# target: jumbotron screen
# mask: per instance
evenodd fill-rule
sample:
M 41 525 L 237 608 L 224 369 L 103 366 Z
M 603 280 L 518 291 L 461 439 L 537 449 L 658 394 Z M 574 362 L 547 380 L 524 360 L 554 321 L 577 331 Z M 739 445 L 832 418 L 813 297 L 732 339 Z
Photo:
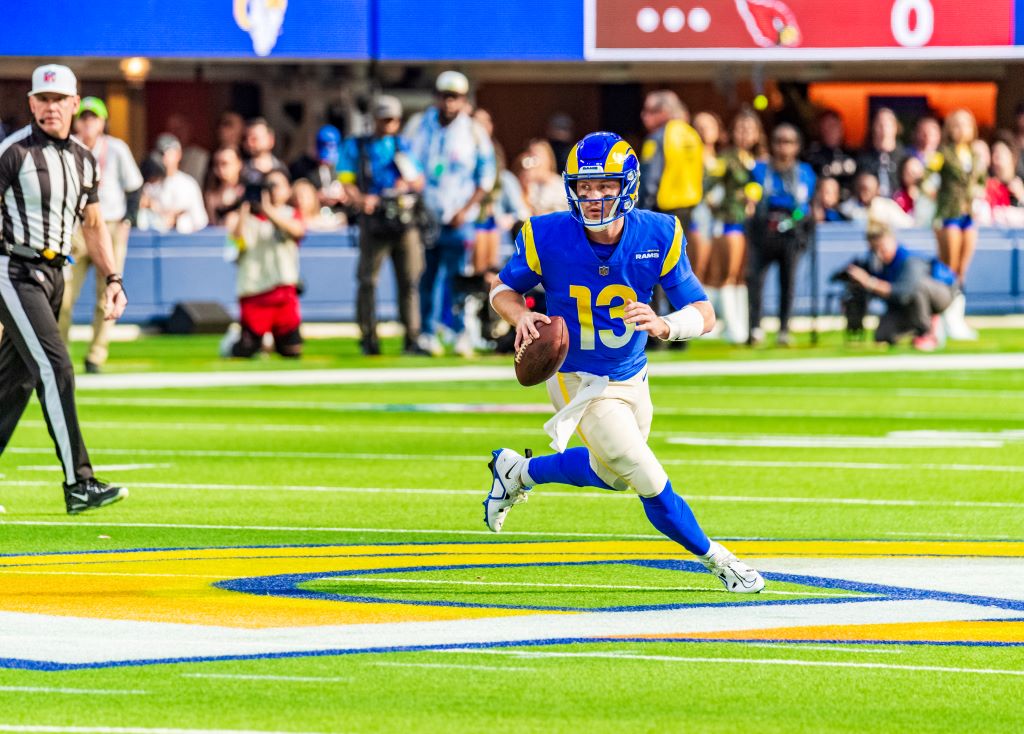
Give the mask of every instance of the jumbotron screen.
M 965 3 L 961 0 L 773 0 L 586 0 L 586 56 L 592 59 L 681 60 L 690 59 L 755 60 L 876 58 L 953 58 L 978 55 L 978 47 L 994 47 L 1004 54 L 1014 43 L 1014 0 L 987 0 L 983 3 Z

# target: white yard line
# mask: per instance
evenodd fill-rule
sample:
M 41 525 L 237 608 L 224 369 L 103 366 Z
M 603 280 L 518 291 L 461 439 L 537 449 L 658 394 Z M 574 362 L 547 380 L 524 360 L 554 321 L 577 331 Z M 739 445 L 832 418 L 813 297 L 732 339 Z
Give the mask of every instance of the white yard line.
M 84 391 L 280 385 L 348 385 L 357 384 L 501 381 L 511 384 L 514 376 L 510 361 L 508 366 L 486 366 L 443 368 L 396 368 L 238 372 L 110 374 L 104 375 L 81 375 L 76 377 L 77 388 Z M 1024 369 L 1024 354 L 979 354 L 975 355 L 912 355 L 778 360 L 651 363 L 649 371 L 653 377 L 668 376 L 779 375 L 941 371 Z
M 881 534 L 892 537 L 909 537 L 940 538 L 963 538 L 978 539 L 978 534 L 933 532 L 904 532 L 888 531 Z M 985 537 L 990 540 L 1003 540 L 1008 539 L 1012 536 L 1006 535 L 989 535 Z
M 414 488 L 400 487 L 357 487 L 310 485 L 276 485 L 197 483 L 131 482 L 131 488 L 148 489 L 164 489 L 190 491 L 299 492 L 357 494 L 481 496 L 481 489 Z M 946 507 L 1010 509 L 1024 509 L 1024 502 L 1004 502 L 957 500 L 928 500 L 872 498 L 800 497 L 725 495 L 698 495 L 686 493 L 685 498 L 692 501 L 720 503 L 783 504 L 809 504 L 863 506 Z M 627 500 L 636 499 L 632 492 L 540 490 L 533 496 L 549 498 Z M 50 487 L 54 483 L 36 480 L 0 480 L 0 487 Z M 974 537 L 966 535 L 950 537 Z
M 270 526 L 213 524 L 86 522 L 64 521 L 18 521 L 2 520 L 0 527 L 7 525 L 64 527 L 87 526 L 102 528 L 120 527 L 125 528 L 187 529 L 202 530 L 234 530 L 250 532 L 341 533 L 376 533 L 402 535 L 418 534 L 463 536 L 468 535 L 495 536 L 490 530 L 422 529 L 331 527 Z M 665 537 L 657 534 L 625 534 L 603 533 L 517 531 L 502 531 L 502 537 L 582 538 L 656 540 Z
M 535 658 L 568 658 L 572 659 L 589 658 L 603 659 L 656 661 L 678 663 L 701 663 L 755 665 L 776 665 L 806 667 L 856 668 L 924 672 L 941 672 L 965 674 L 1024 676 L 1024 670 L 914 665 L 901 665 L 877 663 L 838 661 L 820 661 L 770 658 L 764 659 L 752 659 L 720 657 L 691 657 L 658 655 L 620 654 L 600 652 L 580 652 L 576 653 L 519 651 L 488 649 L 466 649 L 462 652 L 480 654 L 507 655 L 522 659 Z
M 668 431 L 652 431 L 651 436 L 667 439 L 667 443 L 693 445 L 722 445 L 848 448 L 924 448 L 1001 447 L 1008 441 L 1024 441 L 1024 430 L 983 431 L 907 430 L 890 432 L 882 436 L 855 436 L 839 434 L 794 435 L 780 434 L 707 434 L 683 435 Z M 347 425 L 259 423 L 247 422 L 152 422 L 99 420 L 89 422 L 89 427 L 137 432 L 144 430 L 225 433 L 326 433 L 351 435 L 353 428 Z M 521 428 L 498 426 L 470 426 L 426 424 L 410 425 L 412 416 L 404 425 L 359 425 L 358 432 L 381 432 L 405 434 L 468 435 L 533 435 L 539 438 L 543 435 L 541 427 Z M 107 469 L 166 468 L 168 464 L 125 464 L 101 467 Z M 23 420 L 20 425 L 45 429 L 46 423 L 40 420 Z
M 27 693 L 63 694 L 72 695 L 111 695 L 115 696 L 124 695 L 148 695 L 149 691 L 139 690 L 90 689 L 76 688 L 49 687 L 15 686 L 0 686 L 0 692 Z
M 386 667 L 436 668 L 434 669 L 459 669 L 492 672 L 534 672 L 536 668 L 504 666 L 495 666 L 460 664 L 426 663 L 398 662 L 383 661 L 370 663 L 375 666 Z
M 893 471 L 919 471 L 926 470 L 944 472 L 1024 473 L 1024 466 L 950 463 L 894 463 L 838 461 L 796 461 L 689 459 L 662 459 L 661 464 L 671 466 L 708 466 L 804 469 L 808 468 Z M 295 451 L 262 451 L 167 449 L 128 449 L 101 447 L 91 449 L 94 454 L 143 456 L 231 458 L 280 460 L 285 459 L 311 459 L 341 461 L 397 461 L 436 460 L 438 455 L 431 453 L 315 452 Z M 53 447 L 8 447 L 5 451 L 10 454 L 35 455 L 53 454 Z M 444 461 L 473 462 L 484 462 L 487 454 L 458 455 L 444 455 Z
M 247 422 L 225 423 L 172 422 L 99 421 L 89 420 L 89 428 L 123 430 L 137 433 L 142 430 L 163 431 L 182 431 L 189 432 L 206 431 L 221 434 L 225 432 L 258 433 L 325 433 L 350 435 L 354 432 L 381 432 L 405 434 L 427 434 L 450 435 L 455 434 L 478 435 L 531 435 L 542 437 L 543 432 L 539 425 L 533 428 L 516 428 L 496 426 L 419 425 L 360 425 L 356 430 L 350 425 L 255 423 Z M 37 420 L 22 420 L 19 425 L 37 428 L 46 428 L 45 422 Z M 547 412 L 554 412 L 549 407 Z M 666 436 L 671 434 L 663 432 Z
M 411 404 L 290 401 L 286 400 L 274 401 L 215 399 L 198 399 L 122 398 L 118 397 L 117 406 L 183 408 L 242 408 L 250 410 L 270 410 L 330 412 L 344 413 L 365 412 L 411 415 L 457 414 L 502 415 L 506 414 L 551 415 L 554 409 L 547 403 L 530 404 L 512 403 L 423 403 Z M 673 407 L 662 404 L 657 409 L 658 415 L 705 416 L 781 417 L 871 418 L 897 420 L 962 420 L 966 415 L 962 412 L 932 412 L 920 411 L 878 412 L 874 410 L 852 411 L 816 410 L 797 410 L 790 408 L 757 408 L 750 406 L 739 408 L 699 407 Z M 975 420 L 991 420 L 1024 422 L 1024 418 L 1002 411 L 983 413 L 970 412 L 970 417 Z M 111 406 L 111 398 L 76 396 L 78 405 Z
M 115 464 L 95 465 L 94 470 L 100 473 L 115 471 L 119 472 L 128 471 L 135 471 L 170 468 L 174 464 L 166 463 L 148 463 L 144 464 Z M 21 465 L 17 468 L 21 471 L 54 471 L 55 467 L 52 463 L 47 465 Z
M 675 445 L 700 446 L 792 448 L 835 449 L 887 449 L 1002 448 L 1006 443 L 1002 440 L 991 438 L 953 438 L 937 437 L 905 438 L 885 436 L 796 435 L 770 434 L 744 435 L 676 435 L 666 438 L 667 443 Z
M 976 390 L 967 388 L 953 389 L 942 387 L 931 388 L 927 387 L 910 388 L 888 387 L 850 387 L 837 385 L 832 387 L 794 386 L 735 386 L 713 385 L 673 385 L 651 386 L 660 394 L 726 395 L 791 396 L 837 396 L 845 398 L 856 396 L 875 398 L 882 392 L 888 397 L 919 397 L 933 399 L 962 399 L 1024 400 L 1024 392 L 1017 390 L 995 390 L 980 388 Z
M 365 487 L 306 485 L 271 485 L 249 484 L 130 482 L 132 488 L 195 491 L 294 492 L 417 495 L 482 496 L 480 488 L 470 489 L 387 487 Z M 1002 502 L 959 500 L 932 500 L 869 498 L 799 497 L 725 495 L 698 495 L 686 493 L 685 498 L 692 501 L 723 503 L 784 504 L 809 504 L 867 506 L 946 507 L 997 508 L 1014 509 L 1024 508 L 1024 502 Z M 537 489 L 534 496 L 549 498 L 628 500 L 636 498 L 632 492 L 595 491 L 570 491 Z M 50 487 L 54 483 L 37 480 L 0 480 L 0 487 Z
M 337 677 L 288 676 L 279 675 L 235 674 L 205 673 L 184 673 L 179 677 L 202 679 L 221 679 L 236 680 L 263 681 L 313 683 L 343 683 L 352 682 L 353 678 Z

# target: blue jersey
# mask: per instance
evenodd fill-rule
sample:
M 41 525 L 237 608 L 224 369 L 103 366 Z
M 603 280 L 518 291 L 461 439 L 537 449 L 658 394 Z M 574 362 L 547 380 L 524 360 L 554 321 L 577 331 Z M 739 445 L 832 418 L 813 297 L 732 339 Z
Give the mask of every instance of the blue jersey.
M 637 374 L 646 364 L 645 348 L 648 332 L 635 330 L 634 325 L 625 323 L 624 309 L 627 301 L 650 302 L 655 285 L 660 283 L 669 294 L 676 309 L 707 298 L 689 263 L 685 251 L 685 239 L 680 222 L 673 216 L 635 209 L 624 216 L 624 229 L 620 240 L 607 259 L 602 259 L 585 235 L 584 227 L 573 219 L 567 211 L 529 218 L 516 240 L 516 252 L 500 273 L 501 281 L 522 294 L 540 284 L 545 290 L 548 314 L 565 318 L 570 338 L 568 356 L 560 371 L 604 375 L 615 381 L 625 380 Z
M 339 155 L 338 170 L 339 181 L 346 184 L 357 184 L 360 176 L 364 171 L 360 170 L 364 165 L 364 155 L 369 168 L 370 180 L 366 181 L 367 193 L 379 195 L 395 187 L 402 175 L 394 160 L 397 154 L 410 152 L 409 143 L 399 136 L 384 136 L 368 138 L 346 138 Z M 418 163 L 409 156 L 411 162 L 419 169 Z
M 762 202 L 770 210 L 785 210 L 791 212 L 799 211 L 805 215 L 809 214 L 816 185 L 816 177 L 811 167 L 806 163 L 798 162 L 791 175 L 783 175 L 766 162 L 757 162 L 751 174 L 754 181 L 762 185 L 764 191 Z

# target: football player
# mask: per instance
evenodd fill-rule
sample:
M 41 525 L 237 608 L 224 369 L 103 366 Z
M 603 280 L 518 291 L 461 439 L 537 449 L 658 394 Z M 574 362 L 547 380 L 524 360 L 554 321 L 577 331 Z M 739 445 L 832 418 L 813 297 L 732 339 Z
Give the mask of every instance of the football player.
M 484 504 L 486 525 L 499 533 L 511 507 L 526 500 L 533 486 L 550 482 L 637 492 L 649 520 L 658 530 L 690 551 L 732 592 L 756 593 L 765 587 L 762 576 L 704 533 L 686 502 L 674 491 L 668 476 L 647 443 L 653 412 L 647 380 L 645 344 L 650 336 L 666 340 L 690 339 L 709 332 L 714 324 L 714 312 L 687 259 L 682 226 L 675 216 L 636 209 L 640 166 L 631 146 L 614 133 L 598 132 L 585 136 L 570 152 L 563 177 L 570 210 L 528 219 L 516 241 L 516 250 L 489 293 L 495 312 L 516 328 L 515 349 L 538 337 L 537 322 L 550 323 L 549 317 L 528 309 L 522 294 L 543 284 L 549 314 L 564 317 L 570 336 L 569 353 L 559 372 L 547 382 L 549 396 L 558 412 L 545 425 L 557 453 L 530 458 L 503 447 L 492 452 L 492 487 Z M 661 318 L 648 306 L 655 284 L 662 285 L 675 311 Z M 585 446 L 565 449 L 573 432 L 577 433 Z

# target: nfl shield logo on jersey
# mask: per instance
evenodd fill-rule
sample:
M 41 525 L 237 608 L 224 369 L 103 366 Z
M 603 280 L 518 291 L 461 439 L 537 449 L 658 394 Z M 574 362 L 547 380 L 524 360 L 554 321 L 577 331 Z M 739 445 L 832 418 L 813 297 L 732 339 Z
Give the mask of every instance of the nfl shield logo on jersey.
M 600 267 L 599 265 L 599 274 L 602 276 L 606 276 L 609 274 L 610 270 L 609 266 L 605 265 L 601 265 Z

